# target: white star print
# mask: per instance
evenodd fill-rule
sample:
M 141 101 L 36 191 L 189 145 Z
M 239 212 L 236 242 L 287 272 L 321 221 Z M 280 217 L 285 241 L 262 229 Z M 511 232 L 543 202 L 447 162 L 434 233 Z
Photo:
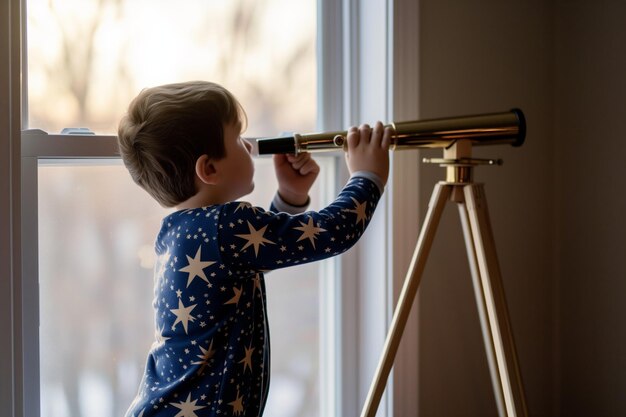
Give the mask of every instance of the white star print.
M 309 239 L 314 249 L 315 247 L 315 239 L 320 232 L 326 232 L 326 229 L 321 228 L 317 227 L 313 224 L 313 218 L 309 217 L 307 224 L 300 222 L 301 226 L 299 227 L 294 227 L 294 229 L 298 230 L 303 232 L 297 241 L 300 241 L 307 238 Z
M 233 287 L 233 291 L 235 295 L 231 299 L 224 303 L 225 305 L 230 304 L 234 304 L 238 305 L 239 300 L 241 296 L 242 288 L 239 288 Z
M 247 202 L 240 202 L 236 208 L 235 211 L 236 212 L 240 209 L 246 208 L 250 208 L 251 206 L 251 204 Z
M 209 346 L 206 350 L 202 346 L 198 346 L 202 353 L 202 355 L 195 355 L 202 360 L 193 362 L 191 364 L 197 365 L 201 365 L 197 372 L 198 375 L 202 374 L 206 366 L 208 366 L 210 359 L 214 356 L 215 352 L 213 348 L 213 341 L 212 339 Z
M 243 397 L 244 396 L 240 396 L 238 390 L 236 400 L 229 403 L 229 405 L 233 407 L 233 416 L 237 416 L 241 414 L 244 410 L 243 401 L 242 403 Z
M 359 224 L 359 222 L 363 222 L 363 227 L 365 227 L 365 222 L 367 219 L 366 211 L 367 201 L 362 202 L 364 203 L 359 203 L 355 198 L 351 197 L 352 201 L 356 204 L 355 209 L 352 209 L 346 210 L 353 213 L 356 213 L 357 217 L 356 220 L 356 224 Z
M 157 328 L 155 332 L 155 337 L 158 344 L 162 344 L 166 342 L 166 341 L 170 339 L 169 337 L 165 337 L 163 336 L 164 326 L 160 327 L 162 328 Z
M 254 246 L 255 256 L 258 256 L 258 252 L 260 245 L 264 245 L 265 243 L 274 244 L 276 243 L 263 237 L 264 233 L 268 226 L 268 224 L 257 231 L 252 224 L 248 221 L 248 225 L 250 233 L 246 234 L 240 234 L 234 235 L 240 238 L 247 240 L 246 244 L 242 247 L 241 251 L 252 245 Z
M 255 349 L 251 344 L 249 348 L 245 348 L 245 357 L 238 363 L 243 363 L 244 370 L 244 374 L 247 368 L 249 368 L 251 372 L 252 370 L 252 355 Z
M 201 261 L 201 246 L 199 246 L 195 256 L 192 259 L 190 256 L 186 255 L 188 263 L 186 267 L 180 269 L 180 271 L 189 273 L 188 277 L 187 286 L 188 287 L 196 276 L 200 277 L 202 279 L 208 283 L 208 279 L 204 273 L 203 269 L 216 263 L 212 261 Z
M 179 299 L 179 307 L 176 309 L 171 309 L 170 311 L 175 314 L 177 318 L 172 326 L 173 330 L 177 323 L 182 323 L 186 334 L 188 334 L 188 321 L 195 321 L 195 318 L 189 313 L 195 308 L 197 304 L 185 307 L 181 299 Z
M 198 417 L 195 411 L 199 410 L 207 406 L 196 406 L 198 399 L 191 401 L 191 393 L 189 393 L 187 399 L 184 401 L 186 402 L 172 403 L 169 404 L 177 408 L 181 411 L 173 417 Z

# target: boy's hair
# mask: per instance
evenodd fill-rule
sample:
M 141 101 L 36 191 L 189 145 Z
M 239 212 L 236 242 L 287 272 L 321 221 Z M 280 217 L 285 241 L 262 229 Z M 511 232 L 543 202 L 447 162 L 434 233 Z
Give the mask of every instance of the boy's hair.
M 121 156 L 134 181 L 143 188 L 164 207 L 172 207 L 186 200 L 196 194 L 195 179 L 195 165 L 198 158 L 206 153 L 211 159 L 220 159 L 226 156 L 223 133 L 224 125 L 239 122 L 245 124 L 245 113 L 241 105 L 229 91 L 215 83 L 200 81 L 194 81 L 166 85 L 145 89 L 130 103 L 127 113 L 120 122 L 118 130 L 118 142 Z

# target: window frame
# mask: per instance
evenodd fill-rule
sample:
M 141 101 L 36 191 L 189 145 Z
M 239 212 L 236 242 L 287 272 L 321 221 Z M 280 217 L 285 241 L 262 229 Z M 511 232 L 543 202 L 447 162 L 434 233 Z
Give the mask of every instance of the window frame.
M 26 59 L 21 49 L 25 36 L 25 0 L 10 0 L 0 5 L 0 90 L 6 99 L 0 102 L 0 224 L 7 232 L 0 235 L 0 290 L 0 313 L 5 320 L 0 320 L 0 334 L 6 335 L 0 340 L 0 399 L 15 417 L 39 415 L 39 384 L 28 384 L 34 380 L 38 381 L 38 361 L 31 360 L 35 351 L 38 359 L 38 316 L 37 281 L 21 277 L 36 277 L 37 265 L 30 242 L 36 241 L 37 225 L 31 221 L 36 203 L 36 175 L 28 175 L 36 171 L 37 157 L 72 157 L 71 152 L 57 147 L 41 153 L 43 135 L 32 132 L 22 135 L 21 126 L 26 124 L 26 102 L 21 100 L 21 75 Z M 417 157 L 413 151 L 393 155 L 392 169 L 387 189 L 368 234 L 381 235 L 382 239 L 364 239 L 337 264 L 339 283 L 323 282 L 322 294 L 334 298 L 333 309 L 341 317 L 327 342 L 324 372 L 334 372 L 333 396 L 321 409 L 324 415 L 358 415 L 365 399 L 390 320 L 393 302 L 397 297 L 416 237 L 411 231 L 418 224 L 417 183 L 408 179 L 413 175 L 418 176 Z M 363 121 L 413 119 L 418 116 L 417 16 L 419 4 L 409 0 L 378 0 L 374 2 L 318 0 L 320 26 L 318 42 L 322 93 L 318 94 L 319 103 L 325 110 L 318 125 L 325 129 L 333 129 Z M 383 396 L 378 415 L 393 415 L 416 409 L 414 389 L 417 383 L 417 327 L 409 322 L 387 390 L 393 394 Z M 77 149 L 81 136 L 62 136 L 62 140 L 69 149 Z M 342 185 L 347 176 L 343 163 L 338 160 L 337 188 Z M 380 258 L 374 270 L 367 267 L 366 259 Z M 93 142 L 89 145 L 94 157 L 103 155 Z M 110 137 L 101 144 L 110 153 Z M 396 220 L 407 216 L 410 222 Z M 408 339 L 409 349 L 402 350 Z
M 418 203 L 420 164 L 419 150 L 392 152 L 389 180 L 372 222 L 365 235 L 377 235 L 376 239 L 363 237 L 353 250 L 341 256 L 341 282 L 336 290 L 341 294 L 356 294 L 356 297 L 341 296 L 341 313 L 337 331 L 342 332 L 345 341 L 353 339 L 356 343 L 344 343 L 335 350 L 342 378 L 337 391 L 343 400 L 342 407 L 335 410 L 335 415 L 350 416 L 359 415 L 368 393 L 383 347 L 395 305 L 401 291 L 417 240 L 420 223 L 425 214 Z M 341 33 L 334 27 L 319 32 L 328 34 L 329 44 L 323 44 L 341 63 L 341 82 L 335 84 L 335 104 L 341 100 L 344 108 L 334 110 L 333 114 L 342 114 L 342 126 L 353 125 L 365 121 L 383 120 L 390 121 L 414 120 L 419 118 L 419 26 L 419 0 L 377 0 L 373 1 L 343 0 L 332 11 L 340 22 Z M 409 316 L 386 388 L 378 408 L 377 417 L 408 414 L 417 410 L 417 397 L 414 392 L 418 384 L 418 300 L 414 300 L 415 307 Z M 345 175 L 337 179 L 344 182 L 347 177 L 344 164 L 339 164 Z M 367 262 L 373 259 L 379 260 L 373 264 Z M 323 102 L 330 108 L 334 103 Z
M 21 265 L 22 260 L 21 247 L 20 152 L 19 141 L 21 121 L 19 81 L 20 67 L 20 2 L 6 2 L 0 3 L 0 89 L 3 98 L 0 102 L 0 227 L 0 293 L 0 332 L 4 337 L 0 338 L 0 402 L 5 405 L 12 415 L 23 416 L 19 405 L 23 403 L 22 384 L 23 380 L 22 359 L 22 322 L 21 305 L 18 301 L 21 297 L 21 290 L 20 286 L 22 270 Z

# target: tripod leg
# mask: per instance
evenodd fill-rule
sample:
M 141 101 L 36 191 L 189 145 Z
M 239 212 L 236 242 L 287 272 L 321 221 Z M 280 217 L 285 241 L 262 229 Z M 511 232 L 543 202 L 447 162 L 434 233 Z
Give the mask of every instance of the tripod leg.
M 391 369 L 396 355 L 397 351 L 419 284 L 441 215 L 451 191 L 452 186 L 442 183 L 438 183 L 433 190 L 426 217 L 419 236 L 409 269 L 406 276 L 392 320 L 374 378 L 370 387 L 362 413 L 360 417 L 374 417 L 376 413 Z
M 528 415 L 512 332 L 495 247 L 484 191 L 482 184 L 469 184 L 464 187 L 465 204 L 459 204 L 460 213 L 474 285 L 483 334 L 498 410 L 501 417 L 526 416 Z
M 498 415 L 502 417 L 506 415 L 503 394 L 500 388 L 500 380 L 493 343 L 491 338 L 486 306 L 483 294 L 480 275 L 474 245 L 474 241 L 468 215 L 467 208 L 464 199 L 458 204 L 459 214 L 464 235 L 470 269 L 472 277 L 478 311 L 486 352 L 496 403 Z

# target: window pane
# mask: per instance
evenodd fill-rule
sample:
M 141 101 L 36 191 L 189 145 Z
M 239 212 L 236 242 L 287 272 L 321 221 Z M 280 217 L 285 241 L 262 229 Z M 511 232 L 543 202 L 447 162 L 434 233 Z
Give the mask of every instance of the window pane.
M 121 163 L 102 161 L 98 163 L 75 164 L 44 163 L 39 166 L 39 221 L 41 408 L 43 417 L 119 417 L 124 413 L 138 389 L 148 351 L 154 339 L 152 271 L 155 260 L 153 245 L 161 220 L 169 211 L 159 207 L 143 190 L 133 184 Z M 268 310 L 272 339 L 272 377 L 266 415 L 308 417 L 319 415 L 318 263 L 267 273 Z M 266 183 L 245 199 L 259 205 L 267 207 L 275 189 L 271 159 L 259 159 L 255 183 Z M 320 206 L 320 189 L 317 185 L 311 192 L 313 209 Z M 324 177 L 316 184 L 324 184 Z
M 248 134 L 253 136 L 272 135 L 281 131 L 311 131 L 315 128 L 316 90 L 315 32 L 316 0 L 132 0 L 28 0 L 28 82 L 29 126 L 57 134 L 63 127 L 88 127 L 97 133 L 115 133 L 118 122 L 131 99 L 143 88 L 161 84 L 199 79 L 217 82 L 234 92 L 250 116 Z
M 314 131 L 316 116 L 315 0 L 186 0 L 179 2 L 159 0 L 28 0 L 28 86 L 29 128 L 39 128 L 55 134 L 65 127 L 87 127 L 98 133 L 113 133 L 130 100 L 144 87 L 195 79 L 214 80 L 234 92 L 246 110 L 250 122 L 246 136 L 269 136 L 283 130 Z M 121 416 L 137 391 L 148 350 L 155 336 L 151 311 L 153 244 L 160 220 L 167 213 L 133 184 L 123 167 L 109 161 L 98 164 L 43 163 L 39 170 L 41 411 L 43 416 Z M 319 414 L 318 336 L 318 268 L 315 264 L 267 274 L 268 310 L 272 332 L 272 383 L 265 414 L 275 416 L 315 416 Z M 258 160 L 255 194 L 248 197 L 255 204 L 267 207 L 275 188 L 270 160 Z

